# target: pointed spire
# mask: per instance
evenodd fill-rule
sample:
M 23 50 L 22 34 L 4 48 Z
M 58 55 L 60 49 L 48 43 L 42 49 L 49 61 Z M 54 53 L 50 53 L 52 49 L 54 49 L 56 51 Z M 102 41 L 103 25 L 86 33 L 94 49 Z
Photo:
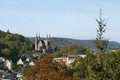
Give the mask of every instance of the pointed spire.
M 38 37 L 36 32 L 35 42 L 36 42 L 38 38 L 36 37 Z
M 40 40 L 40 32 L 38 35 L 38 40 Z
M 38 35 L 40 38 L 40 33 Z
M 49 33 L 49 38 L 51 38 L 50 34 Z
M 51 37 L 49 33 L 49 35 L 49 42 Z
M 37 37 L 37 32 L 36 34 L 36 39 Z
M 47 41 L 49 37 L 48 38 L 48 33 L 47 36 Z

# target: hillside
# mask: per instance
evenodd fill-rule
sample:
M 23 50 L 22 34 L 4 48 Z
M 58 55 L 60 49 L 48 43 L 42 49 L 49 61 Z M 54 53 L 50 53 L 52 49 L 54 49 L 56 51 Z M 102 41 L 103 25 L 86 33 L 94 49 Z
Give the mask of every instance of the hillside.
M 71 44 L 75 44 L 85 46 L 91 49 L 94 49 L 95 47 L 94 41 L 92 40 L 81 40 L 66 38 L 62 38 L 52 37 L 51 39 L 51 43 L 53 47 L 57 47 L 56 46 L 60 48 L 62 48 Z M 111 49 L 120 48 L 120 43 L 114 41 L 110 41 L 108 45 L 108 48 Z M 34 42 L 34 37 L 28 37 L 30 40 Z M 46 38 L 41 38 L 44 39 Z
M 33 51 L 33 43 L 28 39 L 23 36 L 18 34 L 14 34 L 9 32 L 5 32 L 0 30 L 0 56 L 5 57 L 9 59 L 12 59 L 14 63 L 17 59 L 19 54 L 26 53 L 27 52 L 31 52 L 32 49 Z

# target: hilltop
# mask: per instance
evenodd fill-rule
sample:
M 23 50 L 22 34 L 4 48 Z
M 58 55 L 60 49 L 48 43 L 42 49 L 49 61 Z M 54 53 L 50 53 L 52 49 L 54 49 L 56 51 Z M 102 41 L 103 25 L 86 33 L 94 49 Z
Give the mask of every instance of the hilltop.
M 0 56 L 5 57 L 9 59 L 12 59 L 14 63 L 17 59 L 18 57 L 18 55 L 28 52 L 32 52 L 30 51 L 33 50 L 33 43 L 28 39 L 23 36 L 18 34 L 14 34 L 9 32 L 5 32 L 0 30 Z
M 51 40 L 51 45 L 54 47 L 62 48 L 72 44 L 80 45 L 85 46 L 91 49 L 95 49 L 95 44 L 93 40 L 82 40 L 67 38 L 62 38 L 52 37 Z M 120 48 L 120 43 L 113 41 L 109 41 L 108 45 L 108 49 L 113 49 Z M 34 42 L 34 37 L 27 37 L 33 42 Z M 43 40 L 46 38 L 42 38 Z

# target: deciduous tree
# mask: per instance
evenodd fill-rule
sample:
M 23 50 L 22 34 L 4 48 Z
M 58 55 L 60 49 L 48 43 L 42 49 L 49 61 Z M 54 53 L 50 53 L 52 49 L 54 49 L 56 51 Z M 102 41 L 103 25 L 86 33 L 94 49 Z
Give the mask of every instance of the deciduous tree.
M 60 63 L 56 62 L 53 62 L 53 57 L 50 55 L 45 55 L 44 57 L 40 59 L 40 61 L 35 62 L 35 66 L 31 67 L 28 68 L 28 69 L 25 73 L 26 80 L 36 80 L 34 79 L 39 80 L 72 80 L 72 75 L 68 69 L 67 68 L 64 62 Z

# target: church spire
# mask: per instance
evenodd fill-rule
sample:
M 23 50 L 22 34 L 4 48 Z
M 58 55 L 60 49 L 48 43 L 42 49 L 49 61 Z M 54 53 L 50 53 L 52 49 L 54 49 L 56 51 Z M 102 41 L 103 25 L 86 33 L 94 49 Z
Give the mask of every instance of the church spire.
M 49 38 L 47 33 L 47 35 L 47 41 Z
M 37 37 L 37 32 L 36 34 L 36 39 Z
M 40 40 L 40 32 L 38 35 L 38 40 Z
M 49 33 L 49 35 L 49 42 L 51 37 Z
M 35 50 L 39 49 L 38 48 L 38 36 L 36 32 L 35 43 Z

